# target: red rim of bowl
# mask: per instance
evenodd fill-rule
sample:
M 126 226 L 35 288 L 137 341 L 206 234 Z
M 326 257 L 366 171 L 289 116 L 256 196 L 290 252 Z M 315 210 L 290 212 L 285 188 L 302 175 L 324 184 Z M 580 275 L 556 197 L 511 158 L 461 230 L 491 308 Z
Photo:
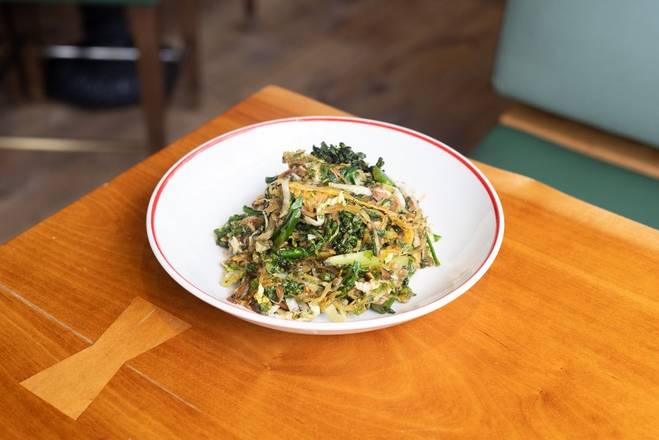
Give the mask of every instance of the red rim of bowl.
M 470 288 L 481 278 L 492 263 L 498 252 L 503 238 L 503 212 L 499 199 L 490 182 L 468 159 L 447 145 L 431 137 L 407 128 L 384 122 L 354 117 L 326 116 L 308 116 L 272 120 L 243 127 L 226 133 L 208 141 L 185 155 L 166 172 L 157 185 L 151 197 L 147 212 L 147 234 L 153 251 L 160 263 L 177 282 L 200 299 L 226 312 L 258 324 L 295 330 L 315 330 L 320 333 L 338 330 L 339 324 L 349 324 L 355 330 L 365 330 L 372 326 L 376 329 L 402 323 L 431 312 L 449 303 Z M 495 231 L 494 238 L 487 255 L 479 267 L 469 278 L 436 301 L 405 312 L 369 320 L 333 322 L 296 321 L 262 315 L 255 312 L 225 303 L 197 286 L 186 278 L 172 265 L 162 249 L 158 240 L 155 226 L 156 212 L 161 194 L 175 173 L 190 160 L 207 150 L 220 144 L 224 141 L 249 131 L 271 125 L 291 122 L 338 122 L 355 123 L 380 127 L 400 132 L 414 137 L 432 145 L 447 153 L 467 168 L 480 182 L 490 199 L 495 218 Z M 201 296 L 190 290 L 189 286 L 206 297 Z M 184 285 L 181 280 L 189 285 Z M 175 277 L 172 272 L 181 279 Z

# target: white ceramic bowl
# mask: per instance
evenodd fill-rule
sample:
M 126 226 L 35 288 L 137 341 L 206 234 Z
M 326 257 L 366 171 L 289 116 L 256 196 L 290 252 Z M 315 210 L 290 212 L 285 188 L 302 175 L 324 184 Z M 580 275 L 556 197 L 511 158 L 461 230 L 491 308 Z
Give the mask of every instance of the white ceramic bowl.
M 162 178 L 154 190 L 147 211 L 147 235 L 155 256 L 167 272 L 184 288 L 205 302 L 237 317 L 262 326 L 284 331 L 314 334 L 342 334 L 374 330 L 402 323 L 434 311 L 454 300 L 474 285 L 491 266 L 501 245 L 504 228 L 503 212 L 496 192 L 481 172 L 466 158 L 441 142 L 415 131 L 388 123 L 356 118 L 323 116 L 275 120 L 242 128 L 210 140 L 181 158 Z M 229 302 L 230 289 L 222 287 L 219 282 L 222 273 L 220 264 L 225 252 L 215 244 L 213 229 L 222 225 L 230 215 L 237 213 L 265 189 L 264 177 L 278 174 L 285 169 L 280 157 L 285 150 L 309 149 L 323 141 L 334 143 L 343 142 L 367 154 L 367 161 L 373 163 L 380 157 L 384 157 L 387 174 L 396 181 L 402 183 L 417 196 L 433 230 L 443 236 L 435 245 L 442 266 L 418 270 L 409 283 L 416 295 L 407 304 L 394 304 L 395 315 L 379 315 L 370 311 L 342 322 L 330 322 L 322 315 L 312 322 L 292 321 L 262 315 Z

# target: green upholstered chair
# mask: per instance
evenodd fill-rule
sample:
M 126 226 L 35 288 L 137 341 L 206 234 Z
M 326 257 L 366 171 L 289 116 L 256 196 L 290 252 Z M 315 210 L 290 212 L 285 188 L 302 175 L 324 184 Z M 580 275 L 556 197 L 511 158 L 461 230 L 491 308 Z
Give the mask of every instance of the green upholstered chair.
M 656 19 L 659 15 L 659 2 L 648 0 L 625 2 L 614 0 L 509 0 L 506 5 L 493 80 L 494 85 L 498 92 L 517 101 L 588 126 L 600 130 L 644 144 L 646 163 L 642 172 L 568 148 L 541 130 L 531 134 L 518 129 L 500 125 L 485 137 L 472 155 L 475 159 L 534 178 L 581 199 L 653 227 L 659 228 L 659 97 L 659 29 Z

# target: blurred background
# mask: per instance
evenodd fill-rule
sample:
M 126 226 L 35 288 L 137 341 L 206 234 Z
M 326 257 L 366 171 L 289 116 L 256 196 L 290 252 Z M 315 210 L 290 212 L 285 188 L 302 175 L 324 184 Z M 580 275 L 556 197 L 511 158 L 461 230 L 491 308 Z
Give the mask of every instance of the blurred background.
M 537 179 L 566 193 L 655 228 L 659 228 L 659 55 L 657 51 L 659 4 L 656 0 L 621 2 L 617 0 L 386 0 L 0 0 L 0 244 L 270 83 L 282 86 L 359 116 L 401 124 L 436 137 L 476 160 Z
M 188 1 L 164 0 L 155 8 L 161 21 L 159 44 L 166 91 L 163 131 L 169 143 L 268 84 L 283 86 L 360 116 L 394 122 L 428 133 L 467 153 L 496 121 L 507 101 L 493 92 L 489 82 L 504 1 L 490 0 L 388 0 L 329 0 L 320 2 L 304 0 L 216 0 Z M 3 17 L 0 38 L 2 64 L 0 102 L 0 243 L 133 165 L 162 144 L 151 145 L 141 103 L 136 61 L 124 61 L 131 53 L 71 53 L 71 47 L 131 47 L 136 44 L 129 3 L 118 7 L 51 1 L 46 4 L 0 2 Z M 185 64 L 185 45 L 191 42 L 197 53 L 198 92 Z M 149 17 L 140 15 L 138 33 L 149 29 Z M 79 59 L 100 55 L 120 58 L 116 61 Z M 54 142 L 38 143 L 43 137 Z M 60 150 L 83 149 L 81 153 Z M 80 144 L 72 140 L 93 141 Z

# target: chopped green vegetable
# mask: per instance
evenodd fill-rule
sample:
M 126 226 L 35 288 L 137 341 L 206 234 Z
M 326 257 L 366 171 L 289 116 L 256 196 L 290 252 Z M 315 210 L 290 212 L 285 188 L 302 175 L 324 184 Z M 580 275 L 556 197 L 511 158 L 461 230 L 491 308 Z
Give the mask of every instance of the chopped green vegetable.
M 433 261 L 436 266 L 440 266 L 440 262 L 437 256 L 431 240 L 428 234 L 429 233 L 425 233 L 426 243 L 430 251 Z
M 396 187 L 396 185 L 384 172 L 380 167 L 376 166 L 372 168 L 372 174 L 375 181 L 381 183 Z
M 291 204 L 289 212 L 285 220 L 274 234 L 273 247 L 277 250 L 291 236 L 296 226 L 300 219 L 301 215 L 302 198 L 300 197 Z
M 258 267 L 256 263 L 250 262 L 244 266 L 243 270 L 248 273 L 253 273 L 257 271 Z
M 379 258 L 375 257 L 371 250 L 333 256 L 326 259 L 324 263 L 334 266 L 342 266 L 351 265 L 357 262 L 364 267 L 377 267 L 382 265 L 382 262 Z
M 281 258 L 288 259 L 295 259 L 302 258 L 309 255 L 309 250 L 305 248 L 295 247 L 297 248 L 291 248 L 279 250 L 277 253 Z
M 339 213 L 339 229 L 337 237 L 332 242 L 332 246 L 338 254 L 348 253 L 355 249 L 363 237 L 365 226 L 361 218 L 349 212 L 343 211 Z
M 284 258 L 280 256 L 276 253 L 269 253 L 269 258 L 265 259 L 265 268 L 268 273 L 285 273 L 292 268 L 292 260 Z
M 341 291 L 345 293 L 354 288 L 357 280 L 360 274 L 360 265 L 359 261 L 355 260 L 352 264 L 352 266 L 347 266 L 344 270 L 344 276 L 341 288 Z
M 331 171 L 330 167 L 329 167 L 325 165 L 321 165 L 320 169 L 319 169 L 322 180 L 323 183 L 326 184 L 332 182 L 337 182 L 337 178 L 335 174 Z
M 356 184 L 355 175 L 355 174 L 358 169 L 356 166 L 350 166 L 345 168 L 341 173 L 344 177 L 347 182 L 351 184 Z
M 371 309 L 376 312 L 380 314 L 386 314 L 384 313 L 394 314 L 395 312 L 391 307 L 391 305 L 395 302 L 396 298 L 392 297 L 381 304 L 372 303 L 370 306 Z
M 241 215 L 232 215 L 227 221 L 223 227 L 215 229 L 214 231 L 216 238 L 216 243 L 221 246 L 227 248 L 228 246 L 229 237 L 233 236 L 237 236 L 239 237 L 245 235 L 249 230 L 246 226 L 240 223 L 239 222 L 245 218 L 245 215 L 239 214 Z
M 243 210 L 247 215 L 260 216 L 262 215 L 262 211 L 258 210 L 255 209 L 246 205 L 244 207 L 243 205 Z
M 287 297 L 294 297 L 303 291 L 303 284 L 289 279 L 288 279 L 283 282 L 284 294 Z
M 271 287 L 264 288 L 264 295 L 274 304 L 278 303 L 279 302 L 276 291 L 275 287 Z

